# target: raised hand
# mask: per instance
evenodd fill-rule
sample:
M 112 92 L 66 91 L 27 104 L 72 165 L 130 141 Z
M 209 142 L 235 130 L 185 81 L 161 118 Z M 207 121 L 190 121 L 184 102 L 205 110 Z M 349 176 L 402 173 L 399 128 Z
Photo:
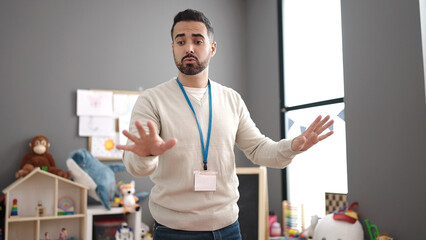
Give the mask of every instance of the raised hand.
M 123 130 L 123 134 L 135 144 L 131 145 L 117 145 L 117 149 L 126 151 L 130 151 L 142 157 L 149 156 L 156 156 L 162 154 L 173 147 L 177 142 L 175 138 L 165 141 L 157 134 L 154 124 L 150 121 L 147 122 L 149 134 L 146 133 L 140 121 L 136 119 L 135 124 L 138 131 L 140 137 L 135 136 L 137 135 L 132 134 L 126 130 Z
M 334 133 L 333 132 L 333 131 L 328 132 L 322 135 L 323 131 L 330 127 L 334 122 L 334 120 L 330 120 L 330 116 L 329 115 L 322 119 L 322 117 L 320 114 L 314 121 L 302 134 L 297 137 L 293 139 L 291 146 L 293 151 L 305 151 L 312 147 L 312 146 L 325 139 Z

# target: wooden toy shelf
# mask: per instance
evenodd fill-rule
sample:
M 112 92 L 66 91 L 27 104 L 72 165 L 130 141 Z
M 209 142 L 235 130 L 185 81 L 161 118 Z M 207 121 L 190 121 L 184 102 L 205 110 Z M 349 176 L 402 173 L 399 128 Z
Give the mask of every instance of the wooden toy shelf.
M 47 231 L 51 239 L 57 239 L 62 228 L 66 228 L 68 234 L 68 238 L 73 237 L 77 239 L 86 240 L 86 219 L 87 197 L 87 187 L 69 180 L 41 170 L 38 167 L 25 177 L 18 179 L 2 191 L 6 194 L 5 234 L 7 239 L 12 240 L 33 239 L 35 240 L 44 239 L 44 235 Z M 65 213 L 62 209 L 69 206 L 74 206 Z M 14 206 L 14 199 L 18 200 L 16 206 Z M 11 216 L 13 212 L 17 212 L 17 216 Z
M 61 219 L 69 219 L 85 217 L 85 214 L 76 214 L 72 215 L 56 216 L 32 217 L 19 217 L 13 218 L 15 217 L 10 217 L 8 220 L 9 223 L 16 222 L 35 221 L 51 220 L 54 219 L 56 220 Z

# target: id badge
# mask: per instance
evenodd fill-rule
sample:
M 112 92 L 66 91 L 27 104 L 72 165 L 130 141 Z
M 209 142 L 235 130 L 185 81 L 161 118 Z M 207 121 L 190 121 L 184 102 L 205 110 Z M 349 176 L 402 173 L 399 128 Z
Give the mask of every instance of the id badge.
M 216 191 L 216 184 L 217 172 L 209 171 L 194 171 L 195 179 L 194 187 L 194 191 Z

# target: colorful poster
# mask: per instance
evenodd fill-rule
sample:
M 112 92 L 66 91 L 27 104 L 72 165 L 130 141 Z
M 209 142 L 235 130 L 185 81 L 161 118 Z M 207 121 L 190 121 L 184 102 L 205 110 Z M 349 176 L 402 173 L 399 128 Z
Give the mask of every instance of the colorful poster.
M 115 159 L 121 159 L 122 157 L 122 153 L 124 153 L 120 150 L 116 149 L 116 145 L 118 144 L 118 133 L 117 133 L 113 136 L 95 136 L 91 137 L 91 148 L 90 150 L 93 155 L 94 156 L 98 158 Z

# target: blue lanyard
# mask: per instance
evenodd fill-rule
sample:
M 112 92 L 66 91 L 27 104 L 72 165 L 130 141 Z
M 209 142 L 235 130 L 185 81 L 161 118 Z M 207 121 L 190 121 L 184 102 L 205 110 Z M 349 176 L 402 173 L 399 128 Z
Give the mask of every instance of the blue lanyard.
M 204 170 L 207 170 L 207 159 L 211 133 L 212 117 L 212 102 L 211 89 L 210 80 L 208 81 L 209 101 L 209 125 L 208 130 L 207 141 L 206 146 L 204 146 L 204 142 L 202 130 L 198 118 L 192 105 L 184 88 L 178 79 L 176 79 L 184 95 L 189 106 L 194 114 L 199 130 L 201 143 L 203 156 Z

